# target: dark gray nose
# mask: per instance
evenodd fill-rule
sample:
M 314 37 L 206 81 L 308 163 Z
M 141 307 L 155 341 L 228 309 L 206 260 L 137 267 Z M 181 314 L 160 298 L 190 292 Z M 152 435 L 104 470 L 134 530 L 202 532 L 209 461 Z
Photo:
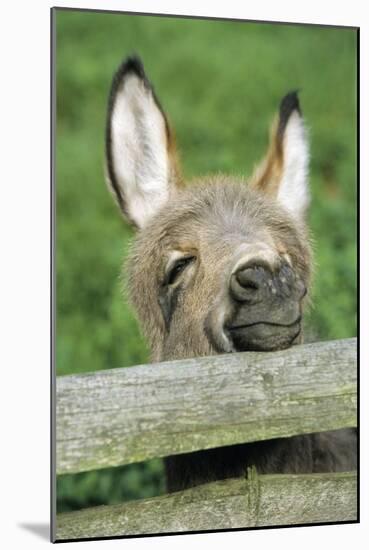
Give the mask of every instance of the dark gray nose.
M 281 267 L 273 272 L 268 267 L 261 265 L 252 265 L 248 264 L 239 267 L 236 272 L 232 274 L 230 282 L 230 293 L 234 300 L 250 304 L 254 304 L 263 301 L 267 304 L 278 299 L 286 299 L 290 298 L 296 300 L 302 298 L 306 291 L 305 285 L 302 282 L 294 273 L 291 267 L 286 264 L 282 264 Z
M 244 302 L 255 303 L 265 298 L 267 294 L 272 293 L 273 283 L 273 274 L 267 269 L 260 265 L 256 266 L 241 266 L 236 272 L 232 274 L 230 284 L 230 289 L 232 297 L 237 301 Z

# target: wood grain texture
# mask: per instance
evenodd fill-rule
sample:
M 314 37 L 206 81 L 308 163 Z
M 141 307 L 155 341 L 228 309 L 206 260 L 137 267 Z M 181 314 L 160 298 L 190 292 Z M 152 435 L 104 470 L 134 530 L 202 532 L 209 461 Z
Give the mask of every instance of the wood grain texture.
M 357 520 L 356 473 L 313 474 L 305 475 L 271 475 L 257 476 L 253 470 L 247 479 L 232 479 L 210 483 L 178 493 L 122 504 L 92 508 L 76 512 L 64 513 L 57 516 L 56 539 L 63 540 L 82 538 L 178 532 L 284 525 L 293 525 Z
M 72 473 L 142 461 L 151 458 L 246 442 L 356 426 L 356 338 L 296 346 L 284 351 L 270 353 L 246 352 L 101 371 L 96 373 L 58 377 L 56 405 L 56 454 L 58 474 Z

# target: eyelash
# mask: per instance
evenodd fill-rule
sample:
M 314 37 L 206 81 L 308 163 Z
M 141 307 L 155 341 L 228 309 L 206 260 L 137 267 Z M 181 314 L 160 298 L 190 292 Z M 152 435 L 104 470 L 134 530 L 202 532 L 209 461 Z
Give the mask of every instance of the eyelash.
M 179 275 L 183 272 L 186 267 L 195 260 L 195 256 L 190 256 L 188 257 L 180 258 L 173 266 L 168 273 L 165 282 L 166 285 L 173 285 Z

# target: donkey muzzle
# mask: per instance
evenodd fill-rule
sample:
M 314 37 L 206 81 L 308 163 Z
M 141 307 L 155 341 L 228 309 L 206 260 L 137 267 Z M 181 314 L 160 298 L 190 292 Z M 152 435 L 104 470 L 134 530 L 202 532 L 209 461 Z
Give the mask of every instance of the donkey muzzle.
M 287 348 L 296 341 L 301 331 L 301 301 L 306 293 L 306 287 L 289 265 L 285 263 L 273 270 L 268 265 L 247 263 L 238 267 L 231 275 L 229 283 L 229 299 L 231 300 L 233 313 L 231 317 L 226 323 L 224 329 L 233 346 L 237 351 L 256 350 L 273 350 Z

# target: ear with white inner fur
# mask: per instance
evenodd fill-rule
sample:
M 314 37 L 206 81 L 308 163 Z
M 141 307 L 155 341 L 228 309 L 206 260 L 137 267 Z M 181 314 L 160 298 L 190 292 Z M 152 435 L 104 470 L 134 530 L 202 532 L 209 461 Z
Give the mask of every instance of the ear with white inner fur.
M 273 125 L 269 147 L 266 157 L 259 167 L 255 171 L 250 182 L 251 186 L 274 196 L 290 213 L 299 218 L 304 218 L 309 202 L 308 172 L 309 154 L 309 149 L 306 131 L 299 104 L 297 93 L 292 91 L 282 99 L 277 123 Z
M 109 100 L 106 133 L 106 152 L 108 184 L 124 214 L 138 228 L 144 227 L 151 218 L 167 201 L 180 179 L 175 150 L 174 139 L 165 116 L 152 87 L 146 76 L 140 58 L 130 56 L 119 68 L 113 79 Z

